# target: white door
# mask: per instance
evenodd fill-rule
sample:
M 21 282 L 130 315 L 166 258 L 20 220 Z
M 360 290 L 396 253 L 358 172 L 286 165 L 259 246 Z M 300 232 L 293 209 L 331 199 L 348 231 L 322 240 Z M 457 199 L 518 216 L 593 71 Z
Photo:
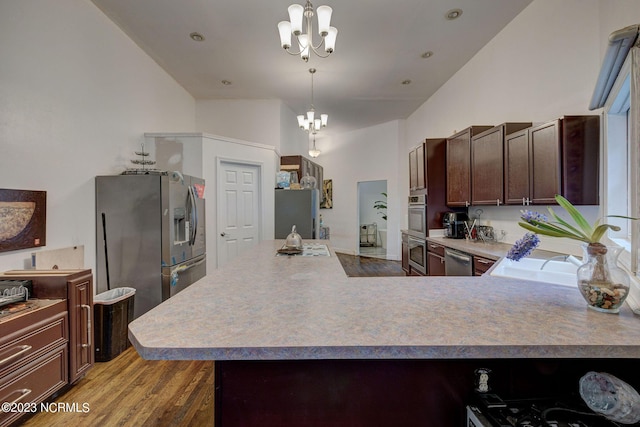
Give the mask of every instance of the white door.
M 217 264 L 219 268 L 240 253 L 258 242 L 260 234 L 259 218 L 260 208 L 260 166 L 255 165 L 221 161 L 218 174 L 219 192 L 217 212 L 218 224 Z

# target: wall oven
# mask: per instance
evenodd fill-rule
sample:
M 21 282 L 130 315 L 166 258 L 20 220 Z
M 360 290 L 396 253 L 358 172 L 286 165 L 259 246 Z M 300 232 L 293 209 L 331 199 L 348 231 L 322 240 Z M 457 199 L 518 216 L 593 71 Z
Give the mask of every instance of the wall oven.
M 424 275 L 428 274 L 427 273 L 427 255 L 426 240 L 422 238 L 417 238 L 410 235 L 408 236 L 409 260 L 408 258 L 410 268 Z
M 408 199 L 408 231 L 410 235 L 424 239 L 427 237 L 427 214 L 426 195 L 411 195 Z

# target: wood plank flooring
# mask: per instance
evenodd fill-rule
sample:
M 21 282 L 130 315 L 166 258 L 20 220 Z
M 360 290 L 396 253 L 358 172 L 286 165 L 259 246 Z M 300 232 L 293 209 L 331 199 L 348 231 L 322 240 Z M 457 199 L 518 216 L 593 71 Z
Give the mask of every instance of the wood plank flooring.
M 41 412 L 28 419 L 23 425 L 40 427 L 95 426 L 213 426 L 214 414 L 214 361 L 148 361 L 141 358 L 132 346 L 118 356 L 109 362 L 97 363 L 78 383 L 65 393 L 57 397 L 54 401 L 69 404 L 77 403 L 81 409 L 84 402 L 89 404 L 89 411 L 85 413 L 51 413 Z
M 393 276 L 406 276 L 399 261 L 389 260 L 371 257 L 357 256 L 340 253 L 336 253 L 341 264 L 348 277 L 370 277 Z

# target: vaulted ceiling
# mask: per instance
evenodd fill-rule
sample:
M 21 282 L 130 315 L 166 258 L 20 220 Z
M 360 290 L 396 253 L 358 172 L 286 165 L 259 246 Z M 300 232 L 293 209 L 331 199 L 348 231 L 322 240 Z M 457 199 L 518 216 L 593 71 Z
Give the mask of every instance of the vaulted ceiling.
M 316 112 L 329 113 L 329 125 L 325 132 L 342 132 L 408 117 L 533 0 L 321 0 L 313 6 L 329 5 L 333 8 L 332 25 L 339 29 L 334 54 L 322 59 L 314 56 L 306 63 L 297 56 L 288 55 L 281 47 L 277 27 L 279 21 L 288 20 L 287 8 L 293 0 L 91 0 L 117 25 L 196 99 L 280 99 L 298 115 L 309 110 L 311 99 L 311 80 L 309 68 L 314 68 L 314 101 Z M 459 18 L 451 20 L 445 15 L 452 9 L 463 10 Z M 189 36 L 195 31 L 205 39 L 197 43 Z M 431 51 L 433 56 L 423 59 L 423 53 Z

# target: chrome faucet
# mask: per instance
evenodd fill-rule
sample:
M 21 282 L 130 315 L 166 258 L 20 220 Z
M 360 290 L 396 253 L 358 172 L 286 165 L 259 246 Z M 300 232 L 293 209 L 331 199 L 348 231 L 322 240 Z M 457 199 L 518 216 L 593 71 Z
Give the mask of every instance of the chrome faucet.
M 562 261 L 566 262 L 568 259 L 570 255 L 562 255 L 558 256 L 555 256 L 548 259 L 541 265 L 540 270 L 543 270 L 547 263 L 548 263 L 553 260 L 562 259 Z

